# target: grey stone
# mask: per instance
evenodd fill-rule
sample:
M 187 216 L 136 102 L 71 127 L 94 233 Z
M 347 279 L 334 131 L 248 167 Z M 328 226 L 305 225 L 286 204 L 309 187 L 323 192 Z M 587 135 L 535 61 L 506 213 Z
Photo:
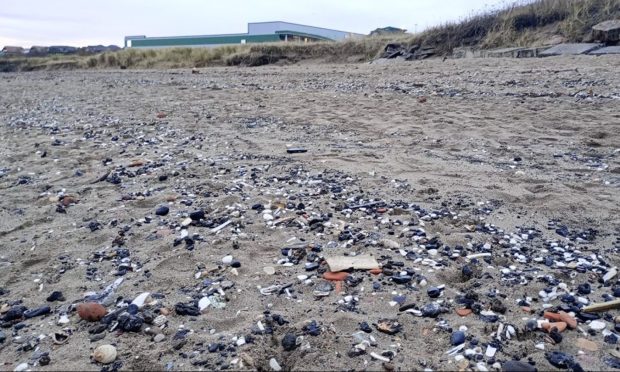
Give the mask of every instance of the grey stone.
M 559 44 L 539 53 L 540 56 L 544 57 L 548 56 L 569 55 L 576 55 L 585 54 L 593 51 L 602 47 L 604 44 L 594 43 L 569 43 L 567 44 Z

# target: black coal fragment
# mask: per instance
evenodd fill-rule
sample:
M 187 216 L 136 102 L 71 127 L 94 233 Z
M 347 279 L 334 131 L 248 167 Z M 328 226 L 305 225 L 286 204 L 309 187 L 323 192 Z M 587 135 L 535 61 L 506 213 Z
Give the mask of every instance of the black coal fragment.
M 198 306 L 191 304 L 177 303 L 175 306 L 175 311 L 180 315 L 199 316 L 200 314 L 200 310 Z

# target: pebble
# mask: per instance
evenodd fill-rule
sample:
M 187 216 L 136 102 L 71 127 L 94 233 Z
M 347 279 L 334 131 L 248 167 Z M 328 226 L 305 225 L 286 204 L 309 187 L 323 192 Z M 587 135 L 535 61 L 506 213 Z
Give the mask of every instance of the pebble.
M 159 216 L 166 216 L 169 212 L 169 207 L 167 206 L 161 206 L 156 209 L 155 214 Z
M 226 255 L 228 256 L 223 257 L 222 262 L 223 264 L 228 265 L 232 264 L 234 257 L 230 255 Z
M 140 309 L 142 309 L 144 306 L 146 301 L 150 294 L 150 292 L 144 292 L 139 295 L 133 300 L 131 304 L 135 305 Z
M 511 360 L 504 362 L 501 366 L 501 371 L 504 372 L 536 372 L 537 370 L 534 366 L 528 363 L 521 361 Z
M 155 335 L 153 339 L 154 342 L 158 343 L 163 341 L 167 338 L 166 337 L 164 334 L 160 333 L 156 335 Z
M 106 315 L 107 311 L 103 306 L 97 303 L 91 302 L 83 303 L 78 304 L 77 309 L 78 314 L 81 319 L 92 322 L 98 321 L 102 319 Z
M 275 268 L 271 266 L 267 266 L 263 268 L 263 272 L 268 275 L 274 275 L 276 272 Z
M 296 341 L 297 337 L 294 334 L 288 333 L 283 337 L 281 343 L 285 351 L 290 351 L 294 350 L 297 346 Z
M 15 369 L 13 370 L 16 372 L 26 371 L 29 367 L 30 366 L 26 363 L 22 363 L 18 365 L 17 365 Z
M 109 345 L 103 345 L 99 346 L 94 350 L 93 355 L 94 360 L 102 364 L 109 364 L 115 361 L 117 357 L 117 351 L 114 346 L 107 344 Z
M 269 367 L 274 371 L 281 371 L 282 369 L 278 362 L 275 358 L 271 358 L 269 361 Z
M 451 336 L 451 344 L 455 346 L 458 345 L 463 344 L 465 341 L 465 333 L 461 331 L 455 331 L 457 332 L 453 332 Z
M 46 299 L 46 301 L 50 302 L 59 301 L 65 301 L 65 299 L 61 291 L 53 291 Z
M 602 330 L 606 328 L 606 323 L 602 321 L 596 320 L 592 320 L 589 324 L 589 328 L 595 330 Z

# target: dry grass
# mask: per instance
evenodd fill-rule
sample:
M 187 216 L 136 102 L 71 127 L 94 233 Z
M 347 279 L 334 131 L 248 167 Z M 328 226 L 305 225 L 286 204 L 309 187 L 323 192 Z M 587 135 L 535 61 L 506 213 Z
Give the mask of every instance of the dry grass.
M 185 68 L 230 65 L 256 66 L 273 63 L 295 62 L 308 59 L 329 62 L 356 62 L 367 61 L 377 57 L 387 43 L 399 43 L 410 46 L 415 44 L 435 48 L 437 55 L 449 55 L 455 47 L 472 46 L 483 48 L 492 48 L 541 44 L 552 35 L 559 35 L 572 42 L 589 41 L 591 27 L 595 24 L 608 19 L 620 18 L 620 0 L 522 0 L 484 13 L 473 14 L 457 22 L 450 22 L 429 29 L 416 35 L 409 34 L 392 36 L 370 37 L 339 42 L 295 43 L 275 43 L 225 46 L 214 48 L 129 49 L 92 56 L 58 56 L 27 58 L 0 58 L 0 71 L 54 69 L 93 68 Z
M 544 0 L 528 1 L 522 0 L 484 13 L 474 14 L 460 21 L 448 23 L 429 29 L 414 38 L 411 42 L 435 47 L 440 54 L 449 54 L 454 47 L 469 46 L 477 46 L 483 48 L 493 48 L 542 44 L 550 35 L 559 35 L 572 42 L 578 42 L 589 41 L 592 26 L 602 21 L 620 17 L 620 0 Z

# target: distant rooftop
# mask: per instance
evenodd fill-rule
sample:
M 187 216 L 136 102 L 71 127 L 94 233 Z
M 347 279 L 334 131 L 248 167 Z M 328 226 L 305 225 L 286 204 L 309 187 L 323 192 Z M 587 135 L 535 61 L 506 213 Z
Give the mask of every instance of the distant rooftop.
M 137 48 L 141 47 L 150 48 L 181 46 L 210 46 L 266 42 L 291 41 L 300 41 L 304 42 L 311 41 L 330 40 L 335 41 L 365 36 L 364 35 L 350 32 L 280 21 L 272 21 L 270 22 L 260 22 L 248 23 L 248 29 L 246 33 L 204 35 L 170 36 L 148 37 L 144 35 L 128 36 L 125 37 L 125 47 L 132 47 Z

